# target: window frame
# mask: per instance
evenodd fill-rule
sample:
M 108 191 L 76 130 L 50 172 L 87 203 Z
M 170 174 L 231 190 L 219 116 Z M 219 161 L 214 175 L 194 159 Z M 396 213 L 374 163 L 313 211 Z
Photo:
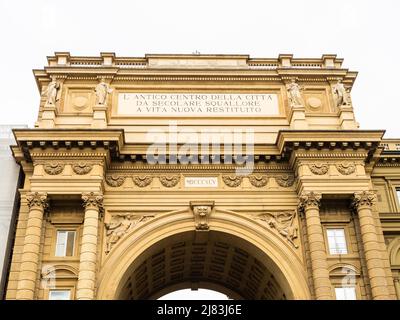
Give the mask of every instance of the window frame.
M 56 288 L 54 289 L 50 289 L 48 290 L 47 299 L 48 300 L 52 301 L 73 300 L 73 292 L 72 288 Z M 58 292 L 56 291 L 61 292 L 69 292 L 69 298 L 67 299 L 50 299 L 52 291 L 53 292 Z
M 327 255 L 333 257 L 343 256 L 347 256 L 352 254 L 354 253 L 352 249 L 351 242 L 350 234 L 348 228 L 347 221 L 346 224 L 342 223 L 336 223 L 338 222 L 334 223 L 324 223 L 323 226 L 325 244 Z M 338 254 L 330 253 L 330 250 L 328 238 L 328 230 L 330 230 L 331 229 L 344 229 L 344 233 L 346 244 L 347 253 Z
M 53 250 L 53 256 L 57 258 L 71 258 L 76 256 L 77 238 L 77 229 L 73 228 L 64 228 L 60 227 L 55 230 L 55 242 Z M 59 232 L 74 232 L 72 255 L 66 255 L 68 237 L 67 235 L 64 251 L 64 255 L 57 255 L 57 250 L 59 241 Z
M 357 285 L 347 286 L 343 286 L 335 285 L 334 288 L 335 300 L 348 301 L 352 301 L 359 300 L 358 295 Z M 337 294 L 336 289 L 353 289 L 354 291 L 354 293 L 355 299 L 339 299 L 337 298 Z

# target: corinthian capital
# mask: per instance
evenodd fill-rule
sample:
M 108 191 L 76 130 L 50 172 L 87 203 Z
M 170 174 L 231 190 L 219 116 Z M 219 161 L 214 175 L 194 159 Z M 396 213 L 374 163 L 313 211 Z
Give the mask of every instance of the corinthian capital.
M 355 192 L 354 194 L 354 198 L 352 203 L 352 207 L 355 209 L 357 209 L 361 207 L 370 207 L 375 203 L 376 199 L 376 194 L 372 191 L 365 191 L 361 192 Z
M 29 209 L 35 208 L 39 209 L 43 209 L 43 211 L 47 209 L 48 209 L 49 204 L 48 203 L 47 193 L 31 192 L 26 195 L 26 197 L 28 204 Z
M 317 207 L 317 209 L 320 205 L 320 201 L 322 197 L 323 196 L 319 193 L 314 192 L 310 191 L 312 192 L 304 192 L 300 195 L 299 199 L 300 203 L 299 202 L 298 209 L 301 211 L 303 211 L 310 207 Z
M 103 197 L 101 194 L 92 192 L 87 192 L 89 193 L 84 193 L 82 194 L 83 206 L 85 208 L 89 208 L 96 209 L 100 212 L 104 211 L 103 210 Z

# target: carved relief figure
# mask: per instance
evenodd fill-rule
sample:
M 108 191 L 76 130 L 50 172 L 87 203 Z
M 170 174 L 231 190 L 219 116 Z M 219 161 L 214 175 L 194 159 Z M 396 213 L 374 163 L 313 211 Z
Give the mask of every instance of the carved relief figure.
M 47 97 L 46 104 L 53 105 L 57 104 L 56 103 L 60 98 L 60 84 L 57 82 L 56 77 L 52 76 L 54 77 L 51 78 L 52 80 L 47 87 L 48 88 L 44 91 L 44 95 Z
M 335 97 L 337 107 L 344 105 L 350 105 L 350 100 L 349 95 L 341 80 L 338 80 L 337 82 L 332 88 L 333 93 Z
M 128 230 L 132 228 L 141 222 L 144 222 L 154 217 L 155 216 L 147 215 L 140 216 L 134 215 L 117 215 L 113 217 L 111 222 L 105 224 L 106 228 L 107 243 L 106 246 L 106 253 L 109 253 L 114 245 L 128 232 Z
M 194 206 L 193 211 L 195 216 L 196 226 L 196 230 L 203 231 L 205 231 L 209 229 L 208 220 L 208 218 L 211 212 L 211 206 L 202 205 L 200 206 Z
M 295 244 L 294 241 L 298 236 L 298 228 L 295 226 L 293 224 L 295 216 L 295 212 L 271 212 L 263 213 L 255 218 L 266 222 L 270 227 L 277 230 L 279 234 L 286 238 L 288 242 L 292 244 L 296 249 L 299 246 Z
M 286 86 L 288 93 L 289 102 L 291 107 L 293 107 L 297 105 L 303 105 L 303 103 L 301 95 L 301 89 L 302 89 L 295 79 L 292 79 L 290 83 L 286 85 Z
M 105 105 L 107 100 L 108 94 L 112 92 L 113 91 L 105 81 L 105 79 L 103 78 L 101 78 L 100 83 L 95 87 L 96 99 L 96 104 L 99 105 Z

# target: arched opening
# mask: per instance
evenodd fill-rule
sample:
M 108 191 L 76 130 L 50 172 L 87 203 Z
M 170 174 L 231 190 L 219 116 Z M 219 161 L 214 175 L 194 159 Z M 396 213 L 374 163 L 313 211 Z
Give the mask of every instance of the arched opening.
M 226 295 L 217 291 L 208 289 L 198 289 L 194 290 L 190 289 L 183 289 L 181 290 L 177 290 L 162 296 L 157 300 L 179 300 L 177 301 L 186 300 L 229 300 L 229 297 Z
M 147 299 L 155 299 L 177 290 L 203 288 L 218 291 L 233 299 L 266 299 L 271 300 L 292 299 L 293 295 L 289 284 L 273 260 L 252 243 L 231 234 L 218 231 L 209 231 L 200 235 L 194 231 L 187 231 L 164 238 L 150 246 L 137 257 L 126 270 L 122 278 L 117 298 L 126 300 Z

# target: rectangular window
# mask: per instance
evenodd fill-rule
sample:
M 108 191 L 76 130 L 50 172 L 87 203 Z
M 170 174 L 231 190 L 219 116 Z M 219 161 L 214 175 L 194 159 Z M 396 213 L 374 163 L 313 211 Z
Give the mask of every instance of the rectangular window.
M 399 205 L 400 203 L 400 188 L 396 188 L 396 192 Z
M 347 248 L 345 234 L 344 229 L 327 229 L 328 244 L 329 248 L 329 253 L 332 254 L 347 254 Z
M 70 290 L 50 290 L 49 293 L 49 300 L 70 300 Z
M 355 288 L 353 287 L 336 287 L 335 290 L 336 300 L 356 300 L 356 295 Z
M 55 256 L 65 257 L 66 256 L 73 256 L 74 252 L 75 232 L 76 231 L 57 231 L 57 239 Z

